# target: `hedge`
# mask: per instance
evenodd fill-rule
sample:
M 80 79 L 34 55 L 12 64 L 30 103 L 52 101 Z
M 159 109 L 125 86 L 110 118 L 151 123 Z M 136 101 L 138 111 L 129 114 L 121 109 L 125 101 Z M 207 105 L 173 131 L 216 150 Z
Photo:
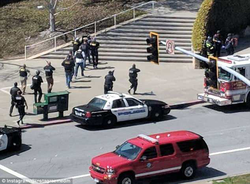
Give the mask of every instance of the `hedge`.
M 201 51 L 202 47 L 202 43 L 208 35 L 213 36 L 217 30 L 221 30 L 221 35 L 225 40 L 227 33 L 233 33 L 238 34 L 247 27 L 250 23 L 250 0 L 204 0 L 198 12 L 197 17 L 194 24 L 192 38 L 193 49 L 196 51 Z

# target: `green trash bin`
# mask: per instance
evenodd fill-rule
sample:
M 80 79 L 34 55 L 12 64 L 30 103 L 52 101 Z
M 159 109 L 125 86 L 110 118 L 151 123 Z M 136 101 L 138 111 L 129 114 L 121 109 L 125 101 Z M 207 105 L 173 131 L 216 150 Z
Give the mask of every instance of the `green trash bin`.
M 39 114 L 43 114 L 44 112 L 44 107 L 48 105 L 47 104 L 46 102 L 43 102 L 39 103 L 34 103 L 33 106 L 33 113 L 38 115 Z

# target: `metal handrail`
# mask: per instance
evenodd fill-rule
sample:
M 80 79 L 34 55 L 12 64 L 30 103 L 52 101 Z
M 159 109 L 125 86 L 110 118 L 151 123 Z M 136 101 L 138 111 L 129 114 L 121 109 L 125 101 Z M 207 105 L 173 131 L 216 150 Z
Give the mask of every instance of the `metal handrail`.
M 33 44 L 29 45 L 25 45 L 25 59 L 27 59 L 27 48 L 36 46 L 37 45 L 53 40 L 55 41 L 54 45 L 55 51 L 57 46 L 56 43 L 56 39 L 59 37 L 66 35 L 70 33 L 74 33 L 74 37 L 76 37 L 76 31 L 77 31 L 84 28 L 89 26 L 94 25 L 94 32 L 96 35 L 97 29 L 97 23 L 107 20 L 111 18 L 115 19 L 114 20 L 114 25 L 116 25 L 116 17 L 120 15 L 130 11 L 133 10 L 133 18 L 135 18 L 135 9 L 146 5 L 149 4 L 153 5 L 151 7 L 153 10 L 154 8 L 154 4 L 157 2 L 155 1 L 148 1 L 150 2 L 143 3 L 129 9 L 118 13 L 108 17 L 106 17 L 102 19 L 91 23 L 80 27 L 64 33 L 53 37 L 54 38 L 49 38 L 40 42 Z

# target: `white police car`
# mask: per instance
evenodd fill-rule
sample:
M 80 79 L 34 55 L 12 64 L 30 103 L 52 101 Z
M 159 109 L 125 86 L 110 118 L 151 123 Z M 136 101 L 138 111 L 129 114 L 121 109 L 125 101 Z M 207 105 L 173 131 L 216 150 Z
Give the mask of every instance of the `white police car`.
M 75 121 L 84 125 L 98 125 L 111 126 L 118 122 L 133 120 L 146 118 L 159 119 L 165 115 L 169 114 L 170 110 L 169 105 L 164 102 L 155 100 L 141 100 L 137 99 L 130 95 L 113 92 L 109 92 L 108 94 L 97 96 L 92 99 L 88 104 L 80 106 L 74 107 L 71 114 L 71 120 Z
M 0 126 L 0 151 L 9 150 L 15 151 L 20 149 L 22 144 L 21 130 L 22 129 L 8 126 L 5 125 L 2 129 Z

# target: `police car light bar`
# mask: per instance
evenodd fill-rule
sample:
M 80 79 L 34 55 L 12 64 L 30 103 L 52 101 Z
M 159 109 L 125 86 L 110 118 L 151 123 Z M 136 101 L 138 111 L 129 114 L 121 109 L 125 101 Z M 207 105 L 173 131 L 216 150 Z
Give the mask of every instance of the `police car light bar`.
M 156 143 L 158 143 L 158 140 L 143 134 L 139 134 L 138 137 L 142 139 L 146 140 L 155 144 Z
M 115 94 L 120 96 L 121 97 L 125 96 L 121 93 L 112 91 L 108 91 L 108 94 Z

